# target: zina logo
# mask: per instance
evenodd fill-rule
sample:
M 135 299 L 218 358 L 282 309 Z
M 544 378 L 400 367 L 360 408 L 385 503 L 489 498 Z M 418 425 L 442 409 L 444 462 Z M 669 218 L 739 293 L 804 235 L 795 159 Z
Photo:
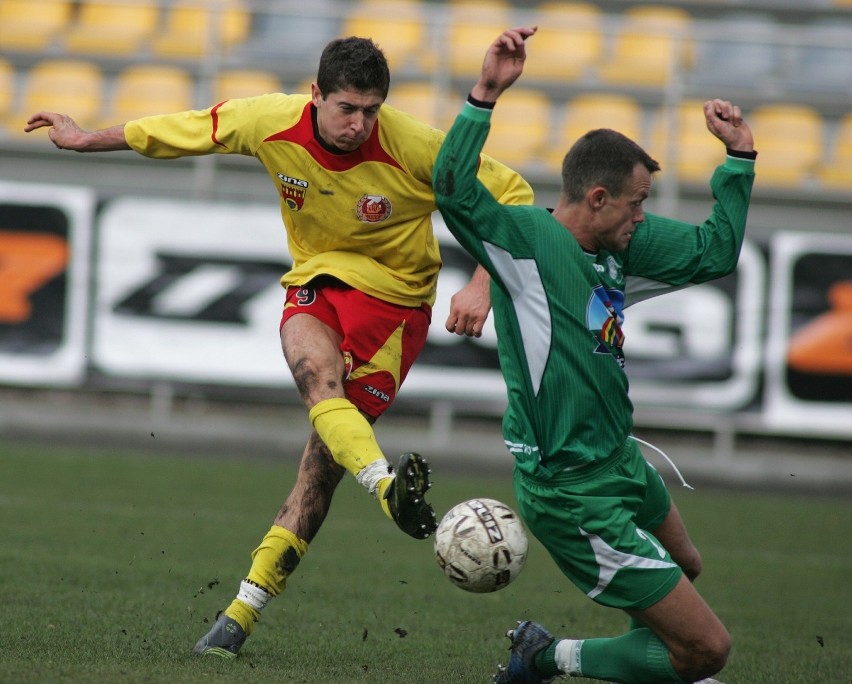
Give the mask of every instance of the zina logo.
M 303 207 L 307 189 L 309 185 L 308 181 L 283 174 L 278 171 L 277 176 L 281 184 L 281 190 L 282 200 L 289 209 L 293 211 L 298 211 Z

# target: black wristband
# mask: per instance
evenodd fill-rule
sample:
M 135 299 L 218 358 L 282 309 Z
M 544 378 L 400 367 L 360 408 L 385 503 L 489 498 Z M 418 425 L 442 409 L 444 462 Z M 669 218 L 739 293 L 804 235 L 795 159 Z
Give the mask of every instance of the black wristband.
M 757 156 L 757 150 L 747 151 L 743 151 L 733 150 L 729 148 L 726 148 L 727 155 L 732 157 L 746 159 L 755 160 Z
M 470 104 L 477 108 L 484 109 L 493 110 L 495 106 L 496 102 L 487 102 L 479 100 L 475 98 L 469 94 L 467 100 Z

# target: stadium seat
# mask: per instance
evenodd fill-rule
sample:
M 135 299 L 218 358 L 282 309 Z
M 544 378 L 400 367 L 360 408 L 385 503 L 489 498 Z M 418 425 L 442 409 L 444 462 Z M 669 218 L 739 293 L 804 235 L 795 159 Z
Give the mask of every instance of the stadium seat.
M 740 12 L 722 14 L 716 21 L 702 24 L 696 35 L 694 68 L 689 74 L 689 83 L 697 88 L 713 87 L 738 88 L 753 94 L 765 89 L 772 90 L 777 83 L 784 63 L 781 36 L 781 27 L 770 13 Z
M 484 2 L 473 0 L 449 0 L 446 4 L 448 26 L 443 51 L 447 58 L 451 76 L 467 80 L 474 78 L 480 74 L 485 50 L 507 27 L 514 25 L 510 5 L 502 0 L 490 0 Z
M 159 64 L 143 64 L 128 67 L 117 75 L 113 93 L 103 126 L 109 126 L 150 115 L 176 112 L 191 109 L 194 103 L 194 83 L 189 73 L 181 67 Z
M 360 0 L 353 4 L 344 18 L 341 30 L 341 36 L 355 36 L 372 38 L 384 52 L 392 74 L 410 65 L 420 70 L 433 65 L 432 54 L 427 24 L 421 0 Z
M 73 0 L 0 0 L 0 50 L 48 53 L 53 41 L 67 26 L 72 16 Z
M 175 0 L 167 9 L 163 31 L 152 39 L 150 46 L 152 53 L 159 58 L 195 59 L 205 54 L 228 52 L 232 47 L 245 41 L 251 30 L 251 13 L 241 0 Z
M 80 4 L 76 18 L 64 34 L 63 46 L 69 53 L 124 57 L 139 54 L 145 41 L 154 34 L 158 26 L 159 8 L 154 0 L 123 0 L 119 3 L 91 0 Z
M 838 121 L 832 143 L 829 147 L 830 153 L 824 161 L 820 163 L 818 170 L 818 178 L 824 188 L 849 192 L 852 187 L 852 112 L 849 112 Z
M 546 164 L 554 170 L 560 170 L 564 156 L 577 139 L 590 130 L 600 128 L 611 128 L 620 132 L 641 144 L 643 131 L 643 111 L 641 105 L 633 99 L 625 95 L 605 93 L 579 95 L 564 105 L 556 125 L 556 135 L 545 158 Z
M 549 98 L 543 91 L 515 86 L 502 94 L 492 117 L 490 131 L 484 147 L 484 152 L 509 166 L 518 169 L 544 163 L 541 157 L 545 153 L 551 128 L 551 103 Z
M 451 92 L 431 82 L 406 82 L 391 85 L 387 101 L 388 105 L 405 112 L 438 129 L 446 130 L 460 110 L 463 100 L 457 93 Z
M 0 58 L 0 120 L 4 120 L 11 112 L 15 105 L 17 92 L 16 80 L 17 82 L 16 72 L 12 62 L 4 58 Z
M 340 36 L 341 17 L 340 4 L 337 0 L 311 0 L 309 4 L 302 0 L 277 0 L 255 6 L 252 16 L 252 28 L 249 37 L 242 43 L 234 46 L 229 55 L 237 64 L 278 71 L 290 82 L 297 82 L 308 77 L 315 77 L 321 52 L 329 41 Z
M 797 41 L 794 46 L 790 68 L 784 72 L 783 82 L 787 89 L 806 97 L 811 93 L 832 96 L 836 94 L 839 87 L 852 83 L 852 21 L 832 17 L 815 20 L 796 30 Z
M 48 59 L 36 63 L 24 75 L 21 95 L 10 116 L 9 133 L 24 136 L 23 129 L 26 121 L 33 113 L 44 110 L 69 114 L 83 128 L 95 127 L 99 119 L 103 102 L 104 76 L 100 68 L 92 62 L 81 60 L 57 59 Z
M 220 72 L 215 78 L 212 102 L 217 103 L 229 99 L 243 98 L 258 95 L 282 91 L 282 84 L 277 74 L 266 70 L 250 69 L 231 69 Z
M 661 165 L 663 174 L 674 171 L 681 182 L 696 183 L 707 183 L 715 168 L 725 160 L 725 149 L 723 144 L 707 130 L 703 109 L 703 100 L 690 99 L 682 101 L 672 110 L 662 108 L 655 113 L 651 126 L 650 141 L 647 150 Z
M 602 10 L 596 5 L 585 2 L 566 2 L 550 1 L 536 5 L 534 22 L 539 28 L 535 37 L 527 46 L 529 58 L 524 67 L 524 80 L 535 79 L 561 84 L 581 79 L 589 68 L 597 64 L 603 54 L 604 38 L 602 31 Z
M 759 106 L 745 116 L 755 136 L 755 144 L 760 156 L 759 170 L 756 183 L 763 186 L 792 187 L 802 186 L 816 169 L 824 150 L 824 127 L 821 115 L 814 107 L 796 103 L 779 103 Z
M 685 9 L 671 6 L 641 5 L 624 10 L 620 24 L 612 40 L 612 48 L 604 57 L 598 72 L 600 78 L 606 83 L 624 85 L 660 87 L 671 81 L 679 71 L 687 71 L 692 65 L 694 54 L 692 17 Z

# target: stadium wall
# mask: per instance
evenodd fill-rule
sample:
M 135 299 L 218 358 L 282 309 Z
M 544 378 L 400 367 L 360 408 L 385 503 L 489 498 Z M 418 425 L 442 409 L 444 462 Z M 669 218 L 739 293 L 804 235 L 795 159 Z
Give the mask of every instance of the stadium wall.
M 0 182 L 0 251 L 3 276 L 0 281 L 0 382 L 10 386 L 72 388 L 122 387 L 145 393 L 161 383 L 248 389 L 294 398 L 294 386 L 281 356 L 276 330 L 284 296 L 278 280 L 290 263 L 276 205 L 179 200 L 127 195 L 98 204 L 93 188 Z M 736 415 L 742 426 L 772 434 L 852 438 L 852 366 L 848 352 L 852 329 L 852 237 L 811 231 L 778 231 L 765 243 L 747 239 L 737 272 L 727 278 L 636 304 L 628 310 L 624 328 L 630 351 L 628 367 L 632 395 L 641 415 L 675 428 L 690 418 L 697 424 Z M 475 264 L 452 240 L 437 213 L 435 219 L 445 262 L 427 345 L 404 387 L 406 400 L 495 414 L 503 409 L 505 394 L 496 356 L 496 335 L 490 322 L 480 339 L 459 338 L 443 329 L 451 294 L 467 282 Z

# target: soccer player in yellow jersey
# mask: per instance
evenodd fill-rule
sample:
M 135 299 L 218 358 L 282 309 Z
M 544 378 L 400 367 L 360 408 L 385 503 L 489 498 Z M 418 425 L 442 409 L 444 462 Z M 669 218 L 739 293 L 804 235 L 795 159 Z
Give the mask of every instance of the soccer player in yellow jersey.
M 25 131 L 46 127 L 55 146 L 80 152 L 130 150 L 157 159 L 216 153 L 255 156 L 264 165 L 278 193 L 293 266 L 281 279 L 287 295 L 280 328 L 283 351 L 314 428 L 303 453 L 296 481 L 267 533 L 252 555 L 252 565 L 234 600 L 193 648 L 193 653 L 235 658 L 269 600 L 282 592 L 328 512 L 333 493 L 346 469 L 378 499 L 384 512 L 407 534 L 422 540 L 436 529 L 435 513 L 424 497 L 430 485 L 428 465 L 419 454 L 403 454 L 395 471 L 378 446 L 371 424 L 386 410 L 425 343 L 441 260 L 430 217 L 436 208 L 431 173 L 445 134 L 383 104 L 389 90 L 389 72 L 383 52 L 368 39 L 352 37 L 333 41 L 324 50 L 310 95 L 271 94 L 223 102 L 207 109 L 152 116 L 98 131 L 83 131 L 68 115 L 42 111 L 29 118 Z M 453 298 L 447 326 L 460 334 L 479 335 L 490 305 L 487 273 L 479 269 L 469 285 Z M 504 203 L 532 204 L 532 188 L 516 173 L 483 154 L 478 175 L 495 198 Z

